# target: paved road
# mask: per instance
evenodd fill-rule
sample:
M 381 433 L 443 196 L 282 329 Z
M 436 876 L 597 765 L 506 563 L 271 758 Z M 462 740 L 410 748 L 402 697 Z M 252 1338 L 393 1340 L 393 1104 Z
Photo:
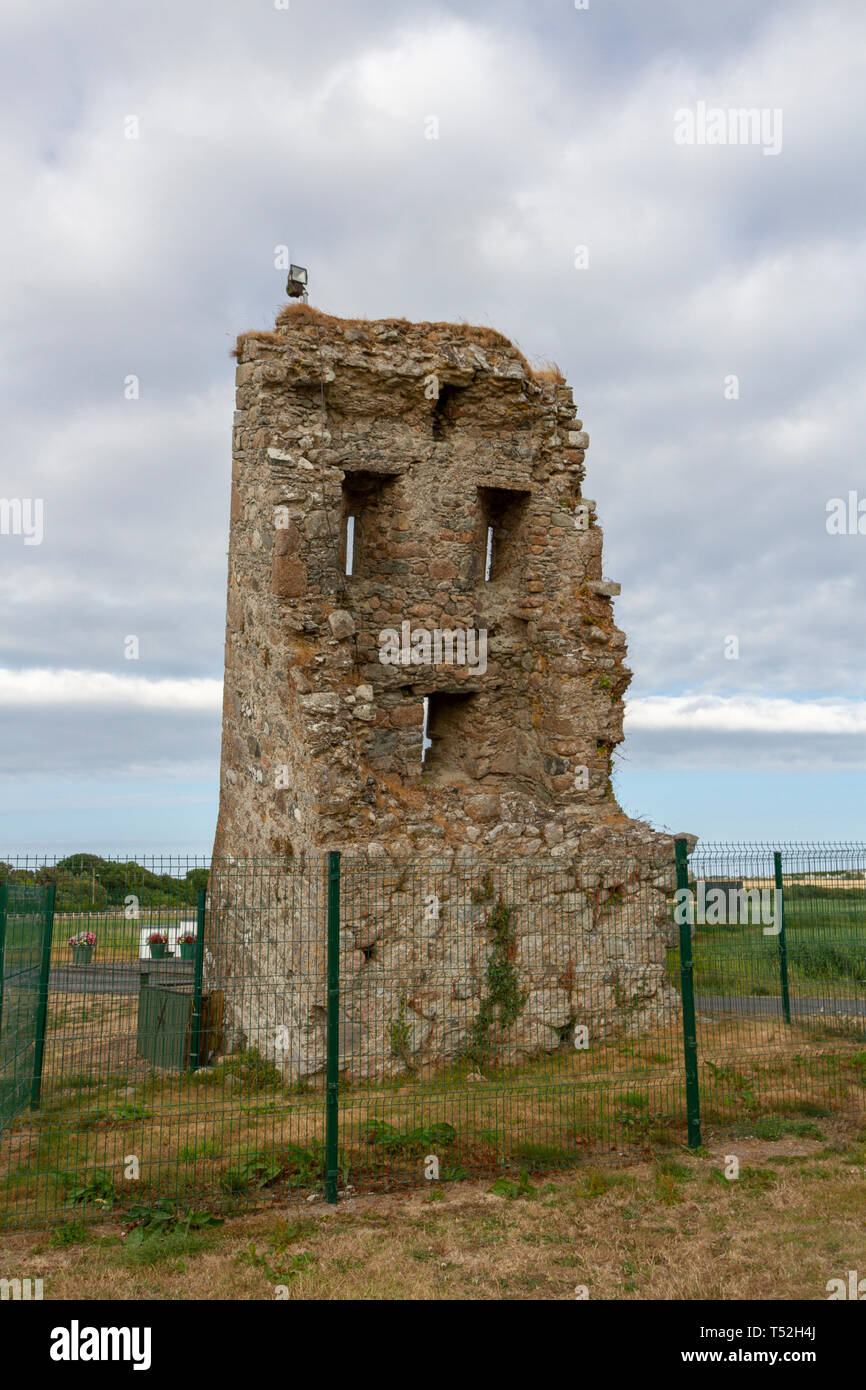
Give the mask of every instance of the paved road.
M 193 963 L 171 959 L 160 961 L 122 962 L 104 964 L 92 963 L 86 966 L 67 964 L 50 970 L 50 989 L 64 993 L 87 993 L 133 995 L 138 994 L 141 972 L 149 973 L 149 984 L 193 984 Z
M 178 960 L 163 960 L 82 966 L 66 965 L 53 968 L 50 973 L 50 988 L 59 992 L 134 995 L 138 993 L 141 971 L 147 971 L 150 984 L 169 983 L 191 985 L 193 980 L 193 964 Z M 697 1010 L 712 1014 L 729 1013 L 759 1017 L 781 1016 L 781 999 L 777 996 L 698 995 L 695 1001 Z M 791 998 L 792 1015 L 839 1014 L 866 1015 L 866 998 L 809 996 Z

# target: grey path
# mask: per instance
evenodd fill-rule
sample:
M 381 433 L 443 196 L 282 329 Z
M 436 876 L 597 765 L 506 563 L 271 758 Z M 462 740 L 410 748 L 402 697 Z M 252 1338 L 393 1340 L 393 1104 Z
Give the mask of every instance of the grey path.
M 191 986 L 193 981 L 193 964 L 170 959 L 158 962 L 129 962 L 83 966 L 65 965 L 53 968 L 50 973 L 50 988 L 56 992 L 137 995 L 142 968 L 148 973 L 150 984 L 174 983 Z M 731 1013 L 744 1016 L 773 1017 L 781 1015 L 781 999 L 777 996 L 715 995 L 696 994 L 696 1009 L 708 1014 Z M 817 996 L 791 998 L 792 1015 L 866 1015 L 866 998 Z
M 193 962 L 170 959 L 161 961 L 123 962 L 103 964 L 93 963 L 87 966 L 63 965 L 50 970 L 50 990 L 63 993 L 81 993 L 138 995 L 142 970 L 148 974 L 150 984 L 169 983 L 191 985 L 193 980 Z

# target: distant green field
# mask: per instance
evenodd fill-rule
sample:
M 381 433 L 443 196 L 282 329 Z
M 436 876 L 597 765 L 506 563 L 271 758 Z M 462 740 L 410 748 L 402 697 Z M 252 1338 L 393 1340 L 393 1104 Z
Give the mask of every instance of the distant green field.
M 784 899 L 789 985 L 792 998 L 857 998 L 866 996 L 866 890 L 786 885 Z M 695 989 L 697 994 L 781 995 L 779 936 L 764 935 L 761 925 L 696 926 L 693 947 Z M 679 951 L 675 948 L 668 951 L 668 967 L 671 980 L 679 984 Z
M 78 932 L 92 932 L 98 937 L 93 959 L 94 963 L 107 964 L 138 959 L 141 930 L 156 931 L 175 927 L 182 921 L 195 922 L 195 907 L 141 909 L 138 919 L 128 919 L 119 913 L 55 913 L 52 955 L 53 965 L 61 964 L 71 960 L 71 950 L 67 944 L 70 937 Z

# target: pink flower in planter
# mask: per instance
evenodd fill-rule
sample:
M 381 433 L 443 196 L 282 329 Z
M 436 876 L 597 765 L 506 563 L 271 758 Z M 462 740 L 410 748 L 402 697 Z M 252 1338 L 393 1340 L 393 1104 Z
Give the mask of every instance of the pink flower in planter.
M 96 934 L 91 932 L 79 932 L 68 939 L 68 943 L 69 947 L 87 946 L 92 948 L 95 947 L 97 940 Z

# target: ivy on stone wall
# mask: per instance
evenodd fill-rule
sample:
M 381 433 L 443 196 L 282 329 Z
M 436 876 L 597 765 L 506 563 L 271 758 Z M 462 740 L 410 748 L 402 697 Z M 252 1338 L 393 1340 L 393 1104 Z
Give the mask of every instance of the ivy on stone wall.
M 495 1025 L 502 1033 L 518 1018 L 526 1002 L 527 994 L 521 989 L 515 962 L 517 950 L 517 941 L 512 925 L 514 911 L 500 897 L 484 928 L 492 935 L 492 948 L 487 963 L 487 992 L 472 1026 L 472 1034 L 467 1049 L 467 1056 L 478 1065 L 488 1060 L 495 1049 L 489 1033 Z

